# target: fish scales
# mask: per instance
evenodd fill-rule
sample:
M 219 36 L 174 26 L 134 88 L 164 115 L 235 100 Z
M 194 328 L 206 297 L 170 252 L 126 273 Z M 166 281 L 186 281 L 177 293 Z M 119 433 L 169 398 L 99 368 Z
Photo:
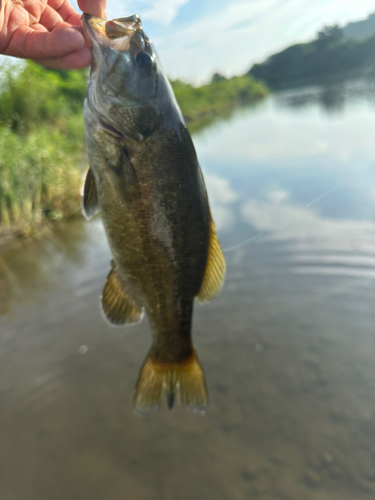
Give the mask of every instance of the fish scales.
M 208 300 L 219 291 L 224 278 L 225 264 L 212 220 L 203 178 L 194 147 L 168 81 L 164 75 L 154 49 L 143 30 L 139 15 L 110 21 L 83 15 L 85 38 L 92 47 L 94 60 L 90 75 L 84 112 L 87 147 L 90 165 L 84 191 L 83 210 L 87 218 L 100 211 L 113 257 L 112 268 L 103 291 L 102 304 L 104 315 L 112 324 L 130 324 L 141 320 L 143 309 L 148 314 L 153 333 L 153 343 L 139 375 L 134 400 L 136 413 L 146 414 L 159 409 L 162 392 L 166 391 L 168 406 L 172 408 L 178 391 L 182 405 L 196 412 L 204 412 L 207 402 L 207 391 L 203 373 L 192 343 L 191 330 L 194 299 Z

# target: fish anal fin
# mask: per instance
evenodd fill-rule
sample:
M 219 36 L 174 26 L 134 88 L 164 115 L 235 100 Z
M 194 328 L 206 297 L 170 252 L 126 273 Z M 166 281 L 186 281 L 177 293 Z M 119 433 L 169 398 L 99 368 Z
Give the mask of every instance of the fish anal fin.
M 154 413 L 160 408 L 162 395 L 164 390 L 166 394 L 169 410 L 173 407 L 178 393 L 179 393 L 181 405 L 187 409 L 196 413 L 204 414 L 208 403 L 208 397 L 204 375 L 194 348 L 192 354 L 187 360 L 179 363 L 164 362 L 154 358 L 149 355 L 146 359 L 141 370 L 136 387 L 134 402 L 134 409 L 136 414 L 143 416 Z
M 197 297 L 200 302 L 210 301 L 214 296 L 218 294 L 224 282 L 226 267 L 225 260 L 216 233 L 216 229 L 213 221 L 211 217 L 208 255 L 206 268 L 203 280 L 199 291 Z
M 121 283 L 116 272 L 115 268 L 112 268 L 107 278 L 101 299 L 103 312 L 107 320 L 114 325 L 134 324 L 141 321 L 143 317 L 143 310 L 124 288 Z
M 99 210 L 98 196 L 96 187 L 95 180 L 92 170 L 89 168 L 86 176 L 83 193 L 82 212 L 86 219 L 89 220 L 93 218 Z

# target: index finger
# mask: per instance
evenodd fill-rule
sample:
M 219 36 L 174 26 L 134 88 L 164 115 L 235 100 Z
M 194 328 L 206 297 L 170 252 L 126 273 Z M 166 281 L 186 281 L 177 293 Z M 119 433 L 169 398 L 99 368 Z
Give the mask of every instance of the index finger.
M 81 10 L 85 13 L 90 15 L 104 19 L 108 18 L 107 17 L 106 10 L 106 0 L 78 0 L 78 5 Z

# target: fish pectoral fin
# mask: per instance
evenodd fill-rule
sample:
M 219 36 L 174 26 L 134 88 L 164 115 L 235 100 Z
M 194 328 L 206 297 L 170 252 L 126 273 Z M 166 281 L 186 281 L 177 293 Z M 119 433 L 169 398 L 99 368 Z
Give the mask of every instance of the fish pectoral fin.
M 213 221 L 211 217 L 210 229 L 209 246 L 207 262 L 205 273 L 200 289 L 197 295 L 198 300 L 201 302 L 210 301 L 220 290 L 224 282 L 226 267 L 225 260 L 216 233 L 216 229 Z
M 86 177 L 84 188 L 83 198 L 82 209 L 83 214 L 88 221 L 93 218 L 99 210 L 98 197 L 97 192 L 94 175 L 93 174 L 91 168 L 89 168 Z
M 196 413 L 204 414 L 208 403 L 208 397 L 204 374 L 199 362 L 195 349 L 193 349 L 192 354 L 189 358 L 181 362 L 164 362 L 158 359 L 154 358 L 149 354 L 146 359 L 140 372 L 136 387 L 134 399 L 134 410 L 137 415 L 144 416 L 156 412 L 160 407 L 162 395 L 164 390 L 166 394 L 168 406 L 171 410 L 179 392 L 181 405 L 187 409 Z
M 103 292 L 101 300 L 102 304 L 102 309 L 107 320 L 113 325 L 119 325 L 139 323 L 143 318 L 143 309 L 124 288 L 119 279 L 115 269 L 113 267 L 108 276 Z

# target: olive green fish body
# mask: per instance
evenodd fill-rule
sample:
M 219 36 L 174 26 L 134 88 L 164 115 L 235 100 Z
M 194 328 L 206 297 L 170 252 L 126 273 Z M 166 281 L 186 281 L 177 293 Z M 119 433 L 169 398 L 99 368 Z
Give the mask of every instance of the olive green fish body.
M 215 232 L 203 179 L 192 141 L 170 87 L 158 64 L 153 47 L 144 33 L 138 16 L 108 22 L 85 15 L 83 21 L 86 38 L 92 43 L 95 63 L 91 72 L 85 109 L 86 141 L 90 164 L 84 191 L 83 209 L 88 219 L 99 209 L 113 256 L 112 268 L 103 291 L 102 303 L 105 316 L 114 324 L 132 323 L 141 320 L 143 307 L 149 318 L 153 332 L 153 343 L 140 374 L 135 399 L 137 413 L 148 413 L 158 408 L 162 390 L 166 391 L 169 404 L 171 408 L 178 388 L 182 405 L 195 411 L 203 411 L 207 403 L 207 398 L 204 377 L 192 344 L 191 327 L 194 298 L 204 301 L 212 298 L 222 285 L 225 269 L 225 264 Z
M 142 145 L 140 151 L 132 154 L 127 151 L 125 143 L 102 130 L 97 131 L 87 130 L 87 141 L 91 167 L 94 174 L 100 209 L 118 275 L 136 301 L 145 308 L 151 322 L 155 337 L 153 350 L 157 356 L 166 361 L 178 361 L 191 355 L 191 343 L 190 332 L 193 301 L 201 286 L 206 266 L 209 241 L 209 207 L 201 173 L 190 137 L 184 125 L 180 124 L 177 130 L 162 127 Z

